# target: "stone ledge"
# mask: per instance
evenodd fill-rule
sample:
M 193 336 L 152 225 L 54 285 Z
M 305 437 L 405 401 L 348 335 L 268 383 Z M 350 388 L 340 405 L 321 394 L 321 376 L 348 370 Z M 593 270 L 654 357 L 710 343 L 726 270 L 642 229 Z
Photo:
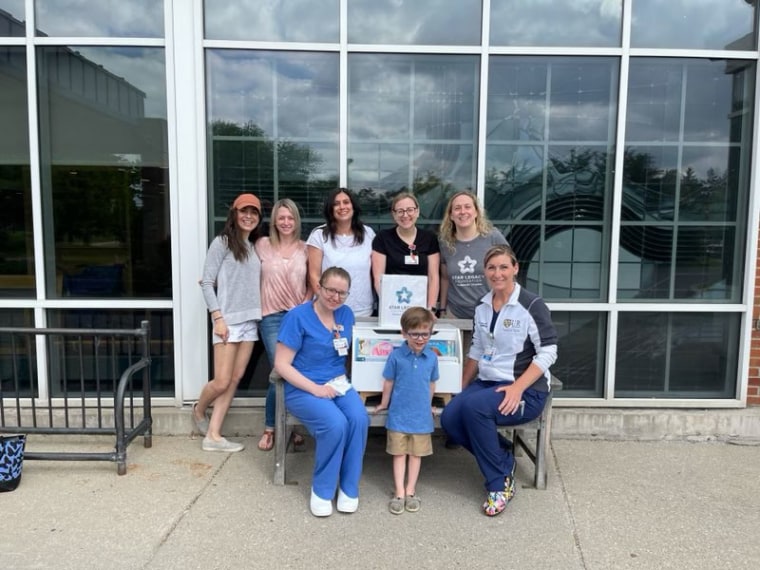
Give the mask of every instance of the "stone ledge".
M 644 441 L 673 440 L 705 441 L 714 440 L 752 443 L 760 440 L 760 406 L 737 410 L 693 409 L 562 408 L 554 407 L 552 421 L 552 437 L 562 439 L 640 440 Z M 228 414 L 224 431 L 228 436 L 246 436 L 259 435 L 263 429 L 264 415 L 263 408 L 232 408 Z M 190 407 L 181 408 L 153 408 L 154 434 L 159 435 L 189 435 L 191 431 Z

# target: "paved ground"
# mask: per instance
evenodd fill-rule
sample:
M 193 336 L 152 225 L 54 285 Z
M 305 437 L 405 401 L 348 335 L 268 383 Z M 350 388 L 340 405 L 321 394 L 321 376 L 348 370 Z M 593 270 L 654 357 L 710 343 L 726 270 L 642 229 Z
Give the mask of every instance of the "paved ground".
M 313 452 L 309 449 L 289 457 L 290 486 L 272 486 L 273 455 L 255 450 L 256 438 L 246 438 L 247 450 L 236 455 L 202 453 L 199 440 L 159 435 L 150 450 L 137 441 L 129 448 L 129 474 L 119 478 L 112 463 L 26 461 L 21 485 L 16 491 L 0 495 L 0 569 L 100 569 L 328 568 L 341 569 L 429 568 L 638 569 L 760 568 L 760 493 L 760 447 L 719 443 L 587 441 L 555 439 L 549 466 L 549 486 L 545 492 L 523 487 L 531 481 L 530 463 L 525 457 L 518 458 L 518 494 L 505 513 L 491 520 L 481 514 L 482 489 L 478 470 L 467 452 L 446 450 L 437 438 L 434 456 L 424 459 L 418 493 L 424 501 L 420 513 L 393 516 L 386 510 L 391 484 L 391 462 L 384 452 L 384 437 L 375 434 L 368 445 L 359 511 L 351 516 L 338 513 L 324 520 L 310 516 L 307 505 Z M 38 437 L 29 444 L 39 451 L 51 442 Z

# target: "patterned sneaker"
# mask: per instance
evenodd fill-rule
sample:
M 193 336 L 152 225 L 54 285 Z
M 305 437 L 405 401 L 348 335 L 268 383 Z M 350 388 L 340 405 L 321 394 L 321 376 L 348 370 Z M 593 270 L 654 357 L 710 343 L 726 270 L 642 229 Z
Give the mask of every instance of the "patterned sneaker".
M 515 462 L 513 465 L 510 475 L 506 476 L 504 480 L 504 492 L 508 502 L 514 497 L 516 490 L 514 472 L 515 474 Z
M 493 491 L 488 493 L 486 500 L 483 505 L 483 511 L 488 516 L 495 516 L 504 511 L 509 500 L 506 496 L 506 492 L 495 492 Z

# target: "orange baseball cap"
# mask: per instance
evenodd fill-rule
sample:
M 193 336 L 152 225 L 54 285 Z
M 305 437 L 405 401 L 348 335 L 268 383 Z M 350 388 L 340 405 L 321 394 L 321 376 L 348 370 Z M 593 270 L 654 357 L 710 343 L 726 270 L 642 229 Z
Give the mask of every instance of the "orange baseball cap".
M 250 193 L 245 193 L 238 196 L 233 203 L 233 207 L 238 210 L 242 209 L 246 207 L 253 207 L 257 209 L 260 213 L 262 212 L 261 203 L 258 197 Z

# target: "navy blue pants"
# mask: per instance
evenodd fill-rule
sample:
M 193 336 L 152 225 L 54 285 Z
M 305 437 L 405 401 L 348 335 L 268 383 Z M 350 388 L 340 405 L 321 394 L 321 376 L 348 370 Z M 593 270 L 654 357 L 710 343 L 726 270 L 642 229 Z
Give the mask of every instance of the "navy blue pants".
M 494 391 L 503 383 L 488 381 L 476 380 L 471 383 L 445 407 L 441 417 L 441 425 L 451 441 L 464 447 L 473 454 L 484 477 L 486 491 L 504 491 L 504 478 L 511 473 L 515 460 L 511 449 L 506 449 L 500 444 L 497 426 L 513 426 L 528 422 L 538 417 L 543 410 L 548 393 L 529 389 L 522 394 L 525 405 L 523 410 L 518 409 L 513 415 L 503 415 L 497 410 L 503 399 L 503 393 Z

